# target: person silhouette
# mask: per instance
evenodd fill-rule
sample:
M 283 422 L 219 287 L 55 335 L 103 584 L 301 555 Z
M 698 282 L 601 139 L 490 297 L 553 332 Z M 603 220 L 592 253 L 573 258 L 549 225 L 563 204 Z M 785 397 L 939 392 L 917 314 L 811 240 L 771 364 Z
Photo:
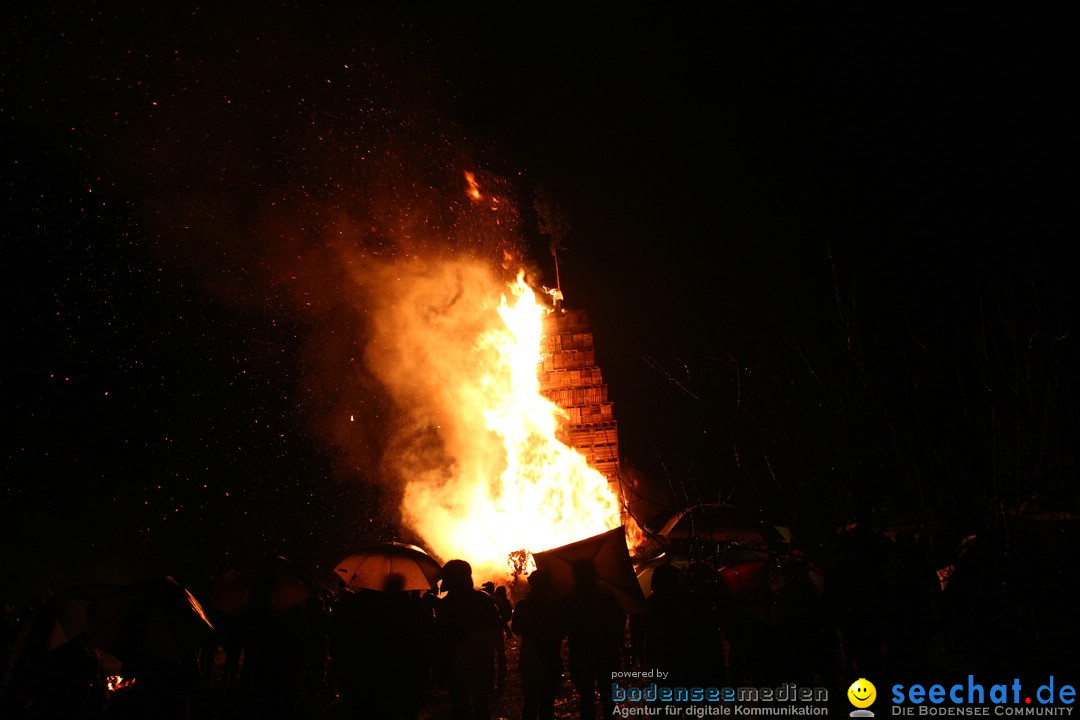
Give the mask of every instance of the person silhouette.
M 686 614 L 688 602 L 679 585 L 679 569 L 673 565 L 666 564 L 655 568 L 651 577 L 651 595 L 646 599 L 645 627 L 643 651 L 645 665 L 652 668 L 675 669 L 681 655 L 680 646 L 689 639 L 682 626 L 682 622 Z M 682 681 L 681 673 L 675 671 L 675 680 Z
M 340 696 L 339 714 L 344 718 L 365 718 L 365 711 L 379 699 L 372 694 L 379 687 L 379 671 L 383 663 L 378 649 L 385 640 L 378 635 L 382 625 L 378 619 L 378 601 L 380 592 L 369 589 L 361 589 L 356 591 L 346 590 L 341 593 L 330 614 L 331 621 L 328 638 L 328 646 L 330 657 L 330 676 L 332 687 Z
M 447 593 L 437 606 L 436 633 L 441 646 L 440 659 L 445 663 L 443 675 L 446 679 L 455 717 L 459 720 L 489 720 L 491 699 L 504 690 L 506 675 L 506 657 L 502 622 L 492 597 L 481 591 L 474 589 L 471 566 L 465 560 L 456 559 L 446 562 L 440 574 L 441 587 Z
M 719 620 L 705 588 L 686 588 L 680 578 L 682 574 L 676 565 L 666 564 L 655 568 L 651 577 L 651 593 L 646 602 L 644 622 L 644 661 L 647 668 L 662 668 L 668 672 L 669 682 L 677 686 L 706 686 L 723 675 L 723 648 L 719 631 Z
M 595 570 L 590 560 L 578 560 L 571 565 L 575 583 L 565 605 L 570 677 L 578 695 L 581 720 L 594 720 L 596 696 L 599 689 L 603 717 L 611 717 L 614 711 L 614 701 L 607 689 L 615 671 L 620 670 L 622 651 L 626 635 L 626 616 L 616 599 L 597 584 Z
M 306 701 L 317 701 L 323 696 L 326 684 L 326 674 L 329 648 L 330 616 L 325 598 L 321 595 L 315 594 L 305 602 L 303 607 L 304 623 L 303 654 L 303 694 Z
M 510 624 L 512 619 L 514 607 L 508 596 L 508 590 L 506 586 L 501 585 L 495 588 L 494 595 L 494 599 L 502 621 L 507 638 L 511 636 L 511 631 Z
M 240 681 L 247 717 L 260 720 L 288 719 L 294 715 L 300 695 L 299 679 L 304 663 L 304 623 L 303 606 L 298 606 L 279 613 L 271 604 L 273 575 L 259 573 L 252 591 L 252 600 L 243 610 L 239 619 L 242 632 L 243 659 L 240 666 Z
M 528 576 L 529 594 L 518 602 L 513 612 L 511 623 L 512 631 L 521 638 L 519 658 L 519 670 L 522 680 L 523 701 L 522 720 L 552 720 L 554 716 L 554 705 L 558 687 L 562 678 L 562 665 L 561 650 L 564 634 L 564 624 L 560 605 L 554 596 L 552 584 L 548 575 L 542 570 L 535 570 Z
M 380 625 L 378 636 L 383 640 L 379 655 L 383 664 L 381 671 L 375 674 L 380 680 L 382 687 L 375 693 L 383 698 L 380 712 L 372 712 L 370 716 L 394 720 L 417 720 L 426 684 L 426 668 L 428 651 L 434 630 L 434 615 L 420 597 L 404 590 L 404 577 L 391 573 L 379 598 L 378 617 Z
M 17 639 L 7 683 L 0 695 L 0 717 L 22 718 L 26 720 L 44 720 L 54 718 L 71 718 L 81 720 L 103 720 L 109 700 L 104 669 L 99 656 L 89 643 L 85 631 L 57 646 L 55 641 L 63 609 L 59 600 L 42 602 L 32 616 L 24 621 L 24 631 Z
M 6 679 L 9 658 L 14 647 L 17 631 L 14 602 L 5 597 L 0 602 L 0 687 L 4 687 Z

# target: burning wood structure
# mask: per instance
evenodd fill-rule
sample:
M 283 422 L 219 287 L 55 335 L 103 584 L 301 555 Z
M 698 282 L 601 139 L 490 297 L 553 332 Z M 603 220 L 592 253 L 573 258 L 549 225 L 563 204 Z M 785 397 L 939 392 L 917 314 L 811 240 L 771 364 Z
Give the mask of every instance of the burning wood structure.
M 403 482 L 402 518 L 439 558 L 464 558 L 473 565 L 474 577 L 504 577 L 513 564 L 511 554 L 555 548 L 623 525 L 616 432 L 612 408 L 595 357 L 586 314 L 551 308 L 526 281 L 522 270 L 511 284 L 484 263 L 439 265 L 450 278 L 421 271 L 409 289 L 409 301 L 400 301 L 401 289 L 394 295 L 371 346 L 384 355 L 382 367 L 403 401 L 414 402 L 416 428 L 427 428 L 423 433 L 411 432 L 395 456 Z M 395 281 L 407 285 L 399 268 L 394 268 Z M 432 438 L 442 447 L 436 455 L 429 450 Z M 445 302 L 447 288 L 453 289 L 452 302 Z M 433 316 L 432 306 L 449 309 Z
M 559 432 L 558 439 L 582 454 L 589 465 L 606 478 L 613 493 L 618 497 L 619 456 L 617 430 L 612 403 L 608 397 L 608 390 L 595 359 L 593 336 L 589 329 L 588 316 L 584 310 L 564 309 L 561 305 L 545 317 L 541 349 L 543 361 L 540 376 L 540 389 L 542 394 L 566 412 L 567 420 Z

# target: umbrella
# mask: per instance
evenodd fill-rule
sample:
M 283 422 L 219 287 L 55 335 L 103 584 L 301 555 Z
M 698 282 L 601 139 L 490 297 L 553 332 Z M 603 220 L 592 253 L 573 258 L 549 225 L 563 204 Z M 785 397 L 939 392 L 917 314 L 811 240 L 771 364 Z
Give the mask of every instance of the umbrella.
M 208 596 L 206 605 L 212 610 L 234 618 L 247 611 L 267 612 L 271 615 L 279 615 L 301 606 L 308 600 L 325 589 L 315 578 L 314 573 L 305 567 L 281 557 L 277 557 L 251 568 L 233 568 L 225 571 L 215 578 L 214 586 Z
M 626 546 L 625 525 L 603 533 L 574 543 L 533 554 L 537 569 L 545 570 L 552 580 L 556 594 L 564 596 L 570 593 L 574 583 L 572 566 L 576 560 L 589 560 L 593 564 L 597 585 L 611 592 L 628 615 L 643 612 L 645 599 Z
M 442 565 L 419 547 L 398 542 L 386 542 L 368 546 L 345 558 L 335 567 L 335 571 L 350 589 L 386 590 L 389 583 L 395 583 L 400 579 L 403 585 L 397 588 L 403 590 L 424 590 L 436 588 Z
M 122 586 L 118 584 L 95 584 L 78 586 L 50 597 L 30 616 L 17 635 L 12 648 L 12 659 L 41 655 L 65 644 L 85 633 L 87 628 L 87 610 L 90 603 L 95 599 L 116 591 Z
M 91 647 L 105 652 L 119 660 L 130 660 L 149 657 L 174 660 L 180 658 L 184 644 L 214 630 L 196 599 L 170 576 L 149 581 L 129 584 L 89 584 L 76 586 L 48 599 L 21 631 L 13 652 L 14 657 L 38 655 L 52 650 L 82 636 Z
M 657 533 L 670 544 L 683 545 L 689 544 L 692 549 L 709 545 L 740 545 L 765 546 L 772 542 L 783 542 L 786 529 L 768 525 L 759 520 L 750 511 L 724 503 L 706 503 L 685 508 L 670 517 Z
M 635 565 L 635 574 L 643 592 L 647 595 L 652 592 L 652 577 L 653 573 L 658 567 L 669 564 L 675 566 L 681 572 L 685 570 L 689 565 L 689 561 L 685 558 L 670 556 L 666 553 L 662 553 L 660 556 Z
M 180 660 L 193 653 L 198 643 L 215 631 L 201 605 L 190 592 L 170 576 L 125 585 L 87 604 L 86 634 L 89 644 L 125 662 L 147 659 Z

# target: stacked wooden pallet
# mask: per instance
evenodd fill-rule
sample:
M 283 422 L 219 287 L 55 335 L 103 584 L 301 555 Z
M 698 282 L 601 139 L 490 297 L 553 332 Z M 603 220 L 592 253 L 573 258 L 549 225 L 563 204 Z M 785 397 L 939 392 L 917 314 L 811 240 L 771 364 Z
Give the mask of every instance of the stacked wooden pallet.
M 596 364 L 592 333 L 589 329 L 587 312 L 580 310 L 558 309 L 547 318 L 542 346 L 543 359 L 540 383 L 542 393 L 566 412 L 566 421 L 560 433 L 562 440 L 579 451 L 590 465 L 613 483 L 618 481 L 619 461 L 617 430 L 612 402 L 608 398 L 608 387 L 603 381 L 601 370 Z

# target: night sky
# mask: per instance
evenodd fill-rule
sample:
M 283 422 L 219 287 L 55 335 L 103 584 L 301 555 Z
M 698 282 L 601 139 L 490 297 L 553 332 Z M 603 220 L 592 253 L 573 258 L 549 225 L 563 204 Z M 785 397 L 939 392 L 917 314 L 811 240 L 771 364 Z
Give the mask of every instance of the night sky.
M 520 250 L 546 283 L 554 284 L 552 257 L 531 213 L 530 197 L 543 186 L 572 224 L 559 259 L 567 305 L 587 309 L 619 426 L 624 465 L 654 519 L 689 502 L 728 499 L 820 546 L 837 526 L 873 516 L 939 523 L 948 540 L 982 528 L 988 508 L 1076 510 L 1076 280 L 1069 102 L 1076 81 L 1067 70 L 1063 19 L 1020 11 L 845 7 L 835 3 L 722 3 L 636 9 L 443 3 L 422 13 L 399 4 L 215 3 L 208 6 L 6 3 L 0 56 L 5 276 L 4 467 L 0 498 L 0 592 L 19 598 L 90 579 L 123 580 L 165 571 L 194 586 L 221 569 L 278 554 L 325 569 L 364 541 L 412 538 L 396 525 L 393 491 L 374 481 L 386 399 L 347 360 L 362 349 L 364 330 L 335 253 L 351 243 L 377 256 L 405 252 L 380 225 L 419 216 L 443 245 L 477 251 L 455 233 L 454 207 L 464 199 L 463 170 L 474 169 L 520 208 Z M 357 438 L 331 437 L 325 419 L 349 402 L 368 425 Z

